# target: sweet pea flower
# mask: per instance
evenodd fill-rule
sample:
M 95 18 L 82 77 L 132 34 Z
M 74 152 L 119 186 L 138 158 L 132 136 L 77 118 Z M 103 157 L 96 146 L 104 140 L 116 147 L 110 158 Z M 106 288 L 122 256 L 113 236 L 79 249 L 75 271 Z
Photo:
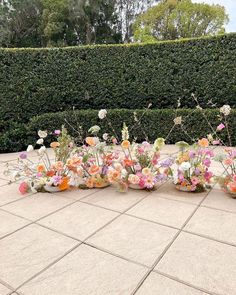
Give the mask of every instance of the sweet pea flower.
M 41 145 L 43 144 L 44 140 L 45 139 L 41 138 L 37 140 L 36 144 Z
M 217 126 L 217 131 L 220 131 L 225 128 L 225 125 L 222 123 Z
M 56 135 L 60 135 L 61 131 L 59 130 L 55 130 L 54 133 Z

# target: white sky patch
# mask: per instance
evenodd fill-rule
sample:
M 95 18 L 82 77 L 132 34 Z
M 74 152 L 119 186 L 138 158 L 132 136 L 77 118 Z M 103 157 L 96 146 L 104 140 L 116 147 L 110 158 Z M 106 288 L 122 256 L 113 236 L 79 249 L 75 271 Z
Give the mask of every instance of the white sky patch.
M 226 27 L 226 31 L 229 32 L 236 32 L 236 0 L 193 0 L 193 2 L 203 3 L 204 2 L 210 4 L 218 4 L 224 6 L 228 15 L 230 19 L 228 24 Z

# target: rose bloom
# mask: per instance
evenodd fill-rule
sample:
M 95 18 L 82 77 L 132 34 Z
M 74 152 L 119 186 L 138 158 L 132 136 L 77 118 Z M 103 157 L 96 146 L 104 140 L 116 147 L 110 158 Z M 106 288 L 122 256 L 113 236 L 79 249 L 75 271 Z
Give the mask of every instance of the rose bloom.
M 88 170 L 89 174 L 94 175 L 99 173 L 100 171 L 100 167 L 96 165 L 92 165 Z
M 140 180 L 139 176 L 138 176 L 134 174 L 130 174 L 128 178 L 128 181 L 132 184 L 138 184 Z
M 198 143 L 200 147 L 208 147 L 209 146 L 209 142 L 208 139 L 204 138 L 203 138 L 199 140 Z
M 54 169 L 58 171 L 61 170 L 63 170 L 64 166 L 63 162 L 59 161 L 57 162 L 55 162 L 55 164 L 53 166 Z
M 130 147 L 130 142 L 128 140 L 124 140 L 121 144 L 122 148 L 127 149 Z

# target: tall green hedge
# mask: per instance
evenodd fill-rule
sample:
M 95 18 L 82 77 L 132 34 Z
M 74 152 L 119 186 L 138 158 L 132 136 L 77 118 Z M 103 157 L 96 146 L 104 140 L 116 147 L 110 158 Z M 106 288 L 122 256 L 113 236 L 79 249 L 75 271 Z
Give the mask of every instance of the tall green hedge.
M 10 130 L 0 136 L 0 151 L 4 152 L 24 150 L 28 144 L 34 144 L 37 139 L 37 130 L 46 130 L 50 133 L 64 125 L 72 136 L 78 138 L 77 130 L 81 130 L 83 138 L 88 135 L 88 129 L 93 125 L 99 125 L 101 128 L 100 136 L 105 132 L 112 134 L 111 129 L 109 124 L 111 123 L 118 138 L 121 136 L 121 130 L 124 121 L 130 127 L 131 133 L 131 138 L 137 138 L 137 141 L 145 140 L 147 136 L 150 141 L 154 141 L 158 137 L 166 137 L 173 126 L 173 121 L 176 116 L 182 116 L 184 129 L 189 134 L 189 137 L 177 124 L 166 141 L 169 143 L 174 143 L 181 140 L 191 142 L 190 137 L 196 140 L 210 133 L 211 129 L 203 118 L 201 111 L 188 109 L 179 110 L 177 114 L 170 109 L 150 110 L 143 114 L 143 110 L 115 109 L 108 111 L 108 117 L 109 121 L 99 119 L 97 110 L 86 110 L 68 111 L 56 113 L 48 113 L 32 118 L 28 124 L 17 124 Z M 229 127 L 233 144 L 236 145 L 236 110 L 232 110 L 229 120 Z M 220 121 L 218 115 L 220 110 L 216 109 L 207 109 L 206 115 L 211 124 L 216 128 Z M 221 132 L 224 141 L 227 139 L 226 130 Z M 141 118 L 140 125 L 134 120 Z
M 154 108 L 171 108 L 175 106 L 178 98 L 182 98 L 182 107 L 192 107 L 194 104 L 190 94 L 194 92 L 206 108 L 212 106 L 206 102 L 213 100 L 217 106 L 227 103 L 236 108 L 236 34 L 229 34 L 215 37 L 148 44 L 113 45 L 74 47 L 69 48 L 29 49 L 0 49 L 0 130 L 5 131 L 13 122 L 26 122 L 35 115 L 47 112 L 57 112 L 74 108 L 78 109 L 121 108 L 143 108 L 151 102 Z

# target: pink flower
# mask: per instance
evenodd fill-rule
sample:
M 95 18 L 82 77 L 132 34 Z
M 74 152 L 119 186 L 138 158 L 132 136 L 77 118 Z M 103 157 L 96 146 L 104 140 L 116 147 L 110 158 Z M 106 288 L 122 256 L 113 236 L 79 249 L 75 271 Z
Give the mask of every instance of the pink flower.
M 26 159 L 27 157 L 27 153 L 25 152 L 21 152 L 19 156 L 21 159 Z
M 222 123 L 217 126 L 217 131 L 220 131 L 225 128 L 225 125 Z
M 192 177 L 191 180 L 191 184 L 192 182 L 193 186 L 195 186 L 200 182 L 198 178 L 196 177 Z
M 203 164 L 208 167 L 210 167 L 211 163 L 211 160 L 207 158 L 205 160 L 204 158 Z
M 144 148 L 142 147 L 138 147 L 137 151 L 138 151 L 139 154 L 143 154 L 144 152 Z
M 55 130 L 54 133 L 56 135 L 60 135 L 61 131 L 59 130 Z
M 28 184 L 26 182 L 22 182 L 19 187 L 19 190 L 21 194 L 26 194 L 28 192 L 29 188 Z
M 205 180 L 209 183 L 212 177 L 213 177 L 213 173 L 208 171 L 206 171 L 204 175 Z
M 140 178 L 139 185 L 142 189 L 143 188 L 145 187 L 145 179 L 144 178 Z

